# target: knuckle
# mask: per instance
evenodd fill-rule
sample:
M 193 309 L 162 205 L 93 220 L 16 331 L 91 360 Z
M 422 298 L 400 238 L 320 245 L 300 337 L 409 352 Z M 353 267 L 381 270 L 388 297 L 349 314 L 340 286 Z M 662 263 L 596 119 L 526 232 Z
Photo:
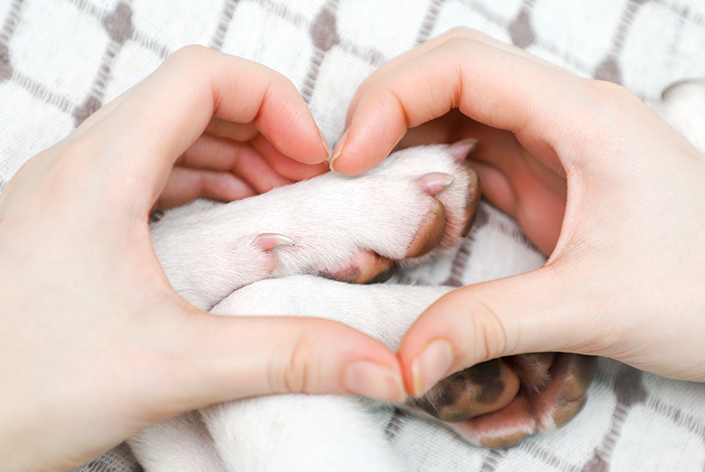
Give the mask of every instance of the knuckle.
M 472 323 L 471 332 L 475 333 L 474 337 L 475 355 L 477 359 L 487 360 L 497 358 L 511 353 L 516 342 L 510 343 L 508 336 L 508 331 L 504 322 L 498 311 L 489 304 L 483 301 L 478 299 L 472 313 Z
M 468 27 L 462 26 L 456 26 L 447 31 L 443 36 L 444 37 L 449 39 L 460 38 L 470 39 L 480 41 L 486 41 L 490 38 L 487 35 L 477 30 Z
M 469 43 L 475 42 L 470 38 L 462 36 L 452 36 L 442 42 L 439 47 L 446 50 L 450 53 L 454 54 L 458 54 L 462 53 Z
M 601 108 L 615 111 L 619 111 L 631 108 L 635 105 L 643 106 L 642 102 L 636 95 L 620 85 L 607 81 L 601 80 L 581 79 L 585 80 L 586 88 L 591 99 Z
M 193 44 L 195 45 L 189 45 L 181 48 L 172 54 L 167 60 L 169 63 L 181 65 L 185 67 L 197 67 L 203 64 L 213 52 L 212 50 L 204 46 Z
M 303 335 L 294 340 L 290 340 L 281 350 L 281 355 L 273 357 L 273 363 L 270 367 L 270 384 L 272 392 L 301 393 L 311 393 L 315 391 L 318 384 L 316 373 L 318 369 L 318 355 L 312 343 Z

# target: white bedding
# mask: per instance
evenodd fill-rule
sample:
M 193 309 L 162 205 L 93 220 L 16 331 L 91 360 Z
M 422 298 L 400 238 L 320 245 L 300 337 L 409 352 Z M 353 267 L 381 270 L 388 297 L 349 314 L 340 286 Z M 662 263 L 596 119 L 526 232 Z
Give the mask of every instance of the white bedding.
M 82 119 L 152 71 L 166 57 L 183 45 L 198 43 L 264 63 L 289 77 L 304 95 L 328 141 L 333 144 L 343 129 L 346 107 L 358 84 L 380 64 L 426 39 L 457 25 L 472 26 L 503 41 L 513 42 L 582 76 L 603 78 L 621 83 L 645 100 L 656 98 L 669 83 L 683 78 L 705 76 L 705 2 L 699 0 L 227 0 L 198 1 L 188 0 L 0 0 L 0 190 L 27 158 L 69 134 Z M 377 411 L 379 425 L 413 471 L 656 471 L 702 471 L 705 467 L 705 385 L 667 380 L 604 359 L 601 364 L 585 410 L 569 425 L 550 435 L 532 438 L 508 450 L 489 450 L 466 445 L 448 431 L 390 408 Z M 509 218 L 484 204 L 477 225 L 457 254 L 405 277 L 405 281 L 469 283 L 539 266 L 543 258 L 529 245 Z M 124 472 L 140 469 L 123 445 L 80 470 L 87 472 Z M 502 261 L 484 261 L 480 255 L 497 246 L 513 248 Z

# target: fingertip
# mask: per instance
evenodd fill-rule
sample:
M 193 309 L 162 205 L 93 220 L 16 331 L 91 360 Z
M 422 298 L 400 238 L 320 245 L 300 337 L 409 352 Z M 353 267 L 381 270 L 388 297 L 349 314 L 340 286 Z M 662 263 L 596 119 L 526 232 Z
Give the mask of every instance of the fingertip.
M 331 150 L 327 141 L 321 130 L 317 127 L 317 131 L 320 139 L 325 153 L 325 158 L 321 161 L 320 162 L 326 161 L 330 161 L 332 155 Z
M 410 385 L 413 398 L 420 398 L 438 382 L 451 373 L 449 371 L 454 363 L 454 357 L 453 348 L 450 342 L 445 339 L 441 338 L 432 341 L 422 349 L 420 353 L 415 356 L 411 362 L 411 372 Z
M 261 133 L 278 151 L 292 159 L 307 164 L 318 164 L 330 158 L 330 149 L 311 112 L 303 98 L 294 85 L 289 79 L 274 71 L 258 64 L 253 64 L 252 67 L 262 69 L 257 71 L 261 74 L 263 69 L 269 76 L 270 84 L 262 99 L 254 121 L 256 127 Z
M 550 271 L 540 269 L 528 273 L 464 287 L 448 293 L 429 307 L 410 328 L 400 344 L 397 355 L 402 369 L 407 389 L 414 396 L 424 393 L 438 381 L 456 372 L 491 359 L 530 352 L 546 352 L 550 351 L 575 352 L 591 334 L 590 327 L 580 321 L 580 309 L 571 303 L 581 299 L 578 286 L 556 281 L 557 277 L 550 275 Z M 570 298 L 562 291 L 562 287 L 572 287 Z
M 363 116 L 354 120 L 352 124 L 341 136 L 332 154 L 329 165 L 336 172 L 346 175 L 357 175 L 371 169 L 385 159 L 392 151 L 406 131 L 406 127 L 401 128 L 391 123 L 395 121 L 391 116 L 387 119 L 379 120 L 380 124 L 375 124 L 372 119 Z M 398 127 L 399 131 L 394 130 Z
M 441 379 L 466 367 L 465 362 L 468 355 L 464 352 L 466 348 L 465 337 L 470 335 L 466 326 L 462 326 L 467 322 L 467 315 L 462 304 L 455 302 L 456 290 L 439 299 L 424 312 L 411 327 L 401 342 L 397 354 L 407 390 L 412 397 L 419 398 Z M 480 361 L 471 360 L 472 364 Z
M 345 370 L 344 379 L 344 384 L 350 393 L 381 401 L 396 403 L 404 403 L 407 399 L 401 375 L 398 370 L 389 368 L 370 361 L 363 360 L 354 362 L 348 365 Z

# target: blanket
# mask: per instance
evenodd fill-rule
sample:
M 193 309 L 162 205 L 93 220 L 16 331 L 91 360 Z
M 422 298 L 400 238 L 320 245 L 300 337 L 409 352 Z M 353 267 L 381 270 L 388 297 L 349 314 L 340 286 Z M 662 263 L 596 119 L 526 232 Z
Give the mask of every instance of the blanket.
M 400 53 L 456 25 L 470 26 L 507 43 L 512 43 L 584 77 L 594 77 L 622 84 L 645 101 L 656 99 L 664 87 L 683 78 L 705 76 L 705 2 L 697 0 L 321 0 L 0 0 L 0 191 L 26 159 L 66 136 L 93 112 L 154 70 L 161 62 L 180 47 L 195 43 L 260 62 L 281 72 L 298 87 L 328 141 L 333 145 L 343 130 L 346 108 L 360 82 L 381 64 Z M 602 360 L 584 411 L 565 427 L 551 434 L 533 437 L 512 448 L 492 450 L 470 446 L 444 428 L 388 406 L 374 410 L 375 420 L 412 471 L 586 471 L 655 470 L 702 471 L 705 467 L 705 385 L 659 378 L 610 360 Z M 475 227 L 460 247 L 449 256 L 396 278 L 399 283 L 467 284 L 536 268 L 545 260 L 508 217 L 483 202 Z M 141 469 L 123 444 L 81 468 L 80 472 L 136 472 Z M 502 260 L 486 260 L 483 255 L 499 249 L 504 248 Z

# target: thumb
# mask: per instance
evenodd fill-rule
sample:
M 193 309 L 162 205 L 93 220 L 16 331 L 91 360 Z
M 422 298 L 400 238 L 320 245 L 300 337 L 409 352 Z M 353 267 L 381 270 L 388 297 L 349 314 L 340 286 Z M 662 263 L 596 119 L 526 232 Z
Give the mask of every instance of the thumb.
M 380 342 L 346 325 L 325 319 L 287 316 L 220 316 L 198 311 L 195 316 L 185 317 L 179 329 L 179 355 L 174 364 L 173 383 L 169 391 L 181 397 L 166 402 L 174 405 L 176 412 L 187 411 L 220 402 L 255 396 L 282 393 L 337 394 L 354 394 L 391 402 L 404 402 L 406 396 L 396 355 Z
M 581 287 L 579 282 L 566 280 L 573 276 L 559 273 L 552 264 L 538 270 L 506 278 L 464 287 L 450 292 L 427 309 L 411 327 L 400 344 L 398 353 L 408 392 L 416 398 L 420 397 L 439 381 L 450 375 L 490 359 L 517 354 L 553 351 L 581 353 L 582 346 L 594 345 L 593 338 L 599 337 L 593 331 L 606 327 L 587 321 L 588 317 L 581 315 L 574 287 Z

